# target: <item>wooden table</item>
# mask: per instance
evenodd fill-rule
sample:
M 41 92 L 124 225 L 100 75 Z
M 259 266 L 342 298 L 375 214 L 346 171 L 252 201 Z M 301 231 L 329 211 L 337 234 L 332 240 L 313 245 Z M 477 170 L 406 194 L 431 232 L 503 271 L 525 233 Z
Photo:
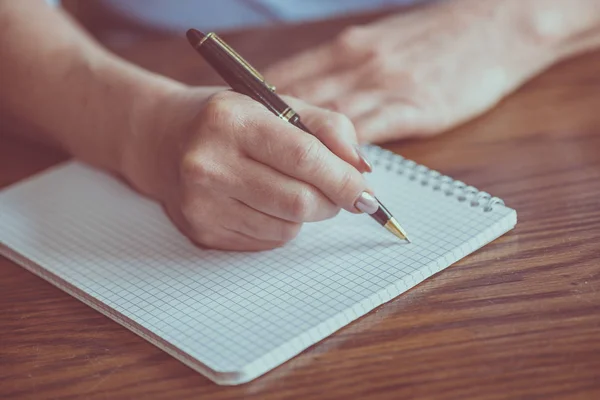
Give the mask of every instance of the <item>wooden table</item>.
M 515 230 L 318 344 L 282 366 L 251 383 L 237 387 L 219 387 L 134 334 L 5 259 L 0 260 L 0 398 L 75 398 L 98 399 L 136 398 L 183 399 L 192 398 L 225 399 L 241 397 L 255 399 L 408 398 L 509 399 L 556 398 L 585 399 L 600 398 L 600 52 L 558 66 L 527 85 L 487 115 L 456 130 L 431 139 L 388 144 L 389 149 L 497 195 L 518 211 L 519 222 Z M 146 33 L 132 36 L 106 35 L 99 31 L 97 36 L 119 54 L 148 68 L 191 83 L 215 82 L 216 75 L 201 80 L 200 62 L 184 39 Z M 352 20 L 345 19 L 335 23 L 260 30 L 226 36 L 229 41 L 259 67 L 334 34 Z M 4 131 L 0 141 L 0 185 L 6 186 L 66 158 L 54 150 L 13 140 Z M 268 37 L 271 46 L 262 46 Z

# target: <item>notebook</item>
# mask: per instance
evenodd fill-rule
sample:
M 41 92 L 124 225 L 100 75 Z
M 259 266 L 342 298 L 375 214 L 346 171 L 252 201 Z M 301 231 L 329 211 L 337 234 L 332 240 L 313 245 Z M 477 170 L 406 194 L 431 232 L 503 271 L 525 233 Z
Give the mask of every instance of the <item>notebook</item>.
M 71 160 L 0 191 L 0 247 L 2 254 L 139 335 L 218 384 L 231 385 L 247 382 L 268 372 L 373 309 L 394 298 L 512 229 L 517 221 L 516 213 L 500 199 L 376 146 L 366 146 L 364 151 L 374 164 L 374 172 L 368 176 L 378 197 L 403 225 L 412 240 L 410 244 L 400 241 L 367 216 L 343 212 L 330 220 L 306 224 L 295 239 L 281 248 L 262 252 L 231 252 L 201 249 L 190 242 L 173 226 L 158 204 L 133 192 L 128 186 L 101 171 Z

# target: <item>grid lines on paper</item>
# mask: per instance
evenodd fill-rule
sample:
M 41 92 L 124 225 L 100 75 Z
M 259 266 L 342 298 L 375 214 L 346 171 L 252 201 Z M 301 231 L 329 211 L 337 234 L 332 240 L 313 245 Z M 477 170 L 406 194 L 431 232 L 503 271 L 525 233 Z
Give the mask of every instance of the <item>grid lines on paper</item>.
M 444 257 L 443 267 L 463 255 L 459 247 L 507 215 L 507 209 L 486 213 L 429 188 L 381 169 L 372 173 L 371 180 L 379 197 L 406 229 L 414 243 L 410 245 L 402 244 L 366 216 L 343 213 L 329 221 L 306 224 L 297 239 L 282 248 L 260 253 L 242 253 L 201 250 L 190 243 L 174 228 L 156 204 L 140 198 L 121 184 L 98 172 L 78 164 L 71 164 L 47 175 L 44 180 L 34 181 L 0 196 L 0 241 L 171 343 L 216 371 L 237 371 L 322 323 L 331 319 L 393 283 L 405 281 L 409 275 L 419 271 L 423 279 L 432 274 L 426 267 Z

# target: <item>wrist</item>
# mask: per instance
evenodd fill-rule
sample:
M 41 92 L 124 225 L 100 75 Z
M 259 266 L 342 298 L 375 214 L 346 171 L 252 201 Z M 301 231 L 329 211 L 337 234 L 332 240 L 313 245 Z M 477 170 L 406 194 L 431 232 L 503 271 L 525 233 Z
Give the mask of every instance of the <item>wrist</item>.
M 145 153 L 141 148 L 150 146 L 150 142 L 145 140 L 160 109 L 159 104 L 168 104 L 165 98 L 173 97 L 173 93 L 184 90 L 185 85 L 137 67 L 102 51 L 83 50 L 77 47 L 64 52 L 71 68 L 64 75 L 55 99 L 45 107 L 39 107 L 35 120 L 46 126 L 56 144 L 75 157 L 93 166 L 109 171 L 129 180 L 131 174 L 130 167 L 138 155 Z M 134 147 L 140 148 L 133 155 Z
M 506 1 L 494 2 L 500 7 L 504 7 L 509 20 L 518 27 L 523 40 L 544 50 L 556 60 L 571 56 L 580 51 L 592 48 L 600 42 L 592 40 L 580 40 L 584 34 L 596 31 L 596 40 L 600 37 L 598 30 L 600 26 L 600 14 L 597 10 L 600 5 L 600 0 L 573 0 L 568 2 L 561 0 L 508 0 Z
M 177 169 L 178 161 L 185 149 L 186 139 L 193 129 L 192 123 L 206 100 L 214 91 L 207 88 L 192 88 L 184 86 L 166 86 L 141 89 L 131 115 L 130 128 L 120 140 L 120 158 L 119 162 L 120 174 L 137 190 L 146 195 L 161 201 L 163 188 L 177 181 Z
M 170 109 L 177 100 L 184 89 L 163 86 L 153 87 L 139 87 L 131 103 L 126 128 L 116 139 L 116 146 L 118 154 L 117 163 L 118 173 L 136 189 L 146 195 L 155 197 L 158 190 L 156 182 L 161 172 L 161 167 L 157 164 L 162 158 L 158 154 L 166 142 L 167 130 L 166 116 L 170 114 Z

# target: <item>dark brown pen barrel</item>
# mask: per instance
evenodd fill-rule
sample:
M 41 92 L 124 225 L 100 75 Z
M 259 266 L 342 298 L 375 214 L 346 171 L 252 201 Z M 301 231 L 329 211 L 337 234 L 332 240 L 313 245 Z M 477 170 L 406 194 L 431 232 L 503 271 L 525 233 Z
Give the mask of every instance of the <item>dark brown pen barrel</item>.
M 312 132 L 301 122 L 300 117 L 298 114 L 294 114 L 289 120 L 288 122 L 302 130 L 312 135 Z
M 380 225 L 384 226 L 392 217 L 391 214 L 380 205 L 378 209 L 375 213 L 371 214 L 370 216 L 377 221 Z
M 203 57 L 232 89 L 237 92 L 247 95 L 262 104 L 275 114 L 281 116 L 288 109 L 288 105 L 274 93 L 261 81 L 252 75 L 248 74 L 247 70 L 234 59 L 217 44 L 208 38 L 199 46 L 195 48 Z

